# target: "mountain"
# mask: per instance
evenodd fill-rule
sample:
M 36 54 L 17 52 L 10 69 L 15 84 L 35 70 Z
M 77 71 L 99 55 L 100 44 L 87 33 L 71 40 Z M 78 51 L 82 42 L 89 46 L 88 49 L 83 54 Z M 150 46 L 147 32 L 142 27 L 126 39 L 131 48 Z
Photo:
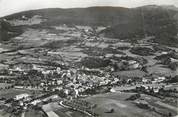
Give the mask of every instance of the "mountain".
M 33 17 L 34 15 L 38 15 L 43 16 L 41 17 L 48 20 L 44 23 L 47 24 L 53 25 L 66 23 L 67 24 L 72 24 L 91 25 L 102 25 L 106 26 L 110 25 L 114 25 L 118 23 L 118 21 L 124 21 L 129 18 L 129 17 L 132 13 L 131 14 L 131 9 L 119 7 L 91 7 L 87 8 L 77 8 L 67 9 L 53 8 L 36 10 L 28 11 L 23 12 L 3 17 L 10 20 L 15 19 L 19 19 L 23 16 L 25 16 L 29 18 Z
M 178 11 L 178 8 L 176 6 L 172 5 L 162 5 L 162 7 L 169 10 L 173 10 Z
M 42 16 L 41 17 L 46 20 L 43 23 L 36 25 L 35 24 L 36 28 L 44 27 L 48 27 L 52 25 L 67 24 L 91 25 L 92 26 L 104 26 L 109 27 L 104 30 L 100 33 L 107 37 L 122 38 L 140 38 L 145 36 L 145 34 L 149 36 L 149 35 L 154 36 L 159 39 L 156 39 L 156 42 L 164 44 L 167 44 L 167 41 L 168 41 L 172 42 L 170 44 L 175 43 L 173 42 L 178 40 L 174 38 L 177 34 L 178 24 L 178 11 L 176 7 L 172 6 L 165 6 L 147 5 L 149 6 L 144 6 L 136 8 L 111 7 L 100 7 L 78 8 L 64 9 L 56 8 L 44 9 L 28 11 L 18 13 L 4 17 L 2 17 L 8 19 L 6 20 L 20 19 L 24 16 L 28 18 L 31 18 L 36 15 Z M 168 38 L 172 40 L 167 40 L 167 39 Z
M 178 47 L 178 40 L 177 36 L 178 30 L 178 13 L 177 9 L 173 9 L 169 7 L 161 6 L 149 5 L 151 6 L 145 6 L 137 8 L 135 8 L 132 12 L 134 15 L 134 17 L 130 17 L 130 21 L 124 24 L 120 24 L 114 25 L 102 31 L 103 35 L 107 37 L 111 37 L 123 39 L 127 39 L 138 38 L 138 39 L 143 38 L 146 36 L 153 36 L 155 37 L 152 41 L 162 44 L 171 46 L 175 46 Z

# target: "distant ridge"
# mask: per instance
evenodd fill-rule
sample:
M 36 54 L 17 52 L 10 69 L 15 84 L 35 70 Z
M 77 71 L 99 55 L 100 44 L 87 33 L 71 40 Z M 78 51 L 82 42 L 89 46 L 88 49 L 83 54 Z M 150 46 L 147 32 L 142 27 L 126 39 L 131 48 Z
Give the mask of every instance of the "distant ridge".
M 93 9 L 98 8 L 104 9 L 102 8 L 114 9 L 112 8 L 117 9 L 122 9 L 120 8 L 127 9 L 131 9 L 144 8 L 142 7 L 147 8 L 162 8 L 172 10 L 176 10 L 177 12 L 178 8 L 176 6 L 172 5 L 160 5 L 162 6 L 154 5 L 144 5 L 146 6 L 142 6 L 133 8 L 122 7 L 112 6 L 95 6 L 83 8 L 51 8 L 37 9 L 25 11 L 19 12 L 4 16 L 5 17 L 0 17 L 1 18 L 5 18 L 9 16 L 12 16 L 16 14 L 26 13 L 27 12 L 40 11 L 44 10 L 45 11 L 51 9 L 56 9 L 61 10 L 59 9 L 64 10 L 69 10 L 72 9 L 70 10 L 75 9 L 91 9 L 95 8 Z

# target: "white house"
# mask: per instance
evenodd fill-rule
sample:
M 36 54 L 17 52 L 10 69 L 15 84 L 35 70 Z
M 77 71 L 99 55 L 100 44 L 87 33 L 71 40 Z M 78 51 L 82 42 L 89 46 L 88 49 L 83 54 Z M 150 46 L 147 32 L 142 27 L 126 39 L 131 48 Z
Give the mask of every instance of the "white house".
M 29 97 L 30 95 L 26 93 L 22 94 L 16 95 L 14 99 L 17 100 L 23 99 L 24 98 L 25 99 Z
M 163 77 L 158 77 L 157 80 L 159 82 L 161 82 L 165 80 L 167 78 Z
M 35 105 L 41 102 L 41 100 L 35 100 L 31 102 L 31 104 Z
M 113 87 L 112 89 L 111 87 L 110 92 L 115 93 L 116 91 Z

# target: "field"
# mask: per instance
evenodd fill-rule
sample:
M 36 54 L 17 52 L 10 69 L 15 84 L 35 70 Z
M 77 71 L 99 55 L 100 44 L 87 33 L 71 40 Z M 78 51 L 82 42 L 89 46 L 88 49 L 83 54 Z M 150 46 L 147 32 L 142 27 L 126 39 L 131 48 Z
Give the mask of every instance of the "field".
M 102 61 L 103 58 L 109 59 L 111 60 L 113 56 L 118 57 L 118 58 L 122 56 L 127 56 L 135 58 L 143 58 L 148 62 L 144 64 L 148 67 L 149 74 L 162 72 L 162 75 L 169 75 L 173 76 L 177 73 L 156 63 L 159 62 L 153 58 L 161 53 L 154 51 L 156 50 L 150 49 L 155 44 L 147 43 L 150 46 L 146 45 L 137 44 L 133 47 L 132 43 L 113 38 L 108 38 L 100 36 L 101 37 L 96 37 L 92 35 L 90 37 L 90 32 L 86 30 L 93 30 L 90 26 L 81 27 L 83 26 L 76 25 L 72 27 L 66 25 L 50 26 L 51 25 L 41 28 L 35 28 L 27 27 L 24 32 L 20 35 L 14 38 L 6 44 L 1 44 L 0 63 L 0 69 L 8 68 L 8 66 L 14 66 L 22 63 L 25 64 L 35 64 L 46 65 L 53 64 L 57 65 L 62 63 L 75 65 L 76 66 L 81 63 L 86 62 L 86 58 L 90 57 L 91 59 L 87 64 L 91 64 L 93 68 L 98 67 L 96 66 L 102 67 L 103 63 L 102 62 L 92 63 L 92 57 L 93 58 L 102 58 L 98 61 Z M 145 74 L 137 70 L 138 71 L 132 71 L 128 72 L 128 76 L 144 76 Z M 140 53 L 146 54 L 145 51 L 151 51 L 151 56 L 149 53 L 145 56 L 140 55 L 134 52 L 132 52 L 134 47 L 141 52 Z M 127 74 L 127 70 L 122 73 L 117 74 Z M 123 47 L 127 49 L 118 49 Z M 85 63 L 84 66 L 88 67 Z M 101 29 L 98 26 L 97 29 Z M 84 32 L 84 38 L 82 36 Z M 26 68 L 21 67 L 24 69 Z
M 13 98 L 17 95 L 25 93 L 31 94 L 34 92 L 30 90 L 20 89 L 7 89 L 5 90 L 1 90 L 0 93 L 0 98 L 4 97 L 5 98 L 10 99 L 8 98 Z
M 57 103 L 48 103 L 50 104 L 43 105 L 43 110 L 47 113 L 49 117 L 72 117 L 70 116 L 75 117 L 88 117 L 88 116 L 80 112 L 75 111 L 65 108 L 61 106 Z
M 33 109 L 29 110 L 26 112 L 25 112 L 24 116 L 27 117 L 48 117 L 43 111 L 37 110 L 31 110 Z
M 137 117 L 157 117 L 161 117 L 163 116 L 151 110 L 144 109 L 137 107 L 133 101 L 128 101 L 124 100 L 126 99 L 132 95 L 134 94 L 128 93 L 109 93 L 107 94 L 103 94 L 87 98 L 86 100 L 91 102 L 97 104 L 96 110 L 95 108 L 94 111 L 95 112 L 103 117 L 117 117 L 119 116 L 124 117 L 128 117 L 132 116 Z M 152 107 L 155 103 L 159 103 L 159 100 L 160 99 L 145 95 L 142 95 L 142 99 L 146 100 Z M 160 107 L 160 105 L 153 106 L 156 108 L 161 108 L 160 111 L 166 113 L 166 115 L 169 111 L 169 109 L 164 109 L 167 108 L 165 103 L 164 107 Z M 112 109 L 114 109 L 114 112 L 112 113 L 107 113 Z M 173 111 L 175 115 L 176 113 L 176 111 L 175 110 L 171 110 L 172 113 Z

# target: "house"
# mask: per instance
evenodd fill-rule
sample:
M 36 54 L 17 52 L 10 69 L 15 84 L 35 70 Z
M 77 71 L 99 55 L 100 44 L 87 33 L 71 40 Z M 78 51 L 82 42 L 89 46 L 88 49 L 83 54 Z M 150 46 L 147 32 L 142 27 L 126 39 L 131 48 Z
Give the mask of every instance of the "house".
M 154 93 L 158 93 L 159 92 L 159 88 L 153 88 Z
M 79 95 L 79 91 L 76 89 L 74 89 L 75 93 L 75 97 L 76 99 Z
M 130 64 L 128 65 L 136 64 L 137 62 L 138 61 L 131 60 L 127 62 Z
M 66 95 L 69 95 L 70 91 L 67 89 L 65 89 L 64 92 Z
M 27 99 L 30 95 L 26 93 L 22 94 L 16 95 L 14 99 L 17 100 L 23 99 Z
M 169 53 L 164 51 L 162 52 L 161 53 L 161 54 L 165 54 L 165 55 Z
M 59 90 L 59 91 L 63 89 L 61 86 L 57 86 L 55 89 L 55 90 Z
M 106 53 L 105 58 L 109 58 L 113 56 L 115 54 L 107 54 Z
M 47 71 L 42 71 L 42 74 L 46 75 L 52 72 L 49 70 L 45 70 Z
M 141 87 L 145 88 L 147 90 L 150 88 L 148 86 L 142 85 Z
M 64 82 L 61 80 L 57 80 L 57 84 L 60 85 Z
M 167 78 L 163 77 L 159 77 L 155 78 L 152 82 L 153 83 L 159 83 L 165 80 Z
M 23 86 L 14 86 L 15 89 L 23 89 L 25 87 Z
M 84 92 L 86 90 L 82 87 L 77 90 L 80 92 Z
M 129 69 L 136 69 L 141 67 L 141 66 L 137 61 L 131 60 L 132 61 L 128 61 L 129 67 Z
M 145 78 L 142 78 L 142 82 L 145 83 L 149 82 L 149 80 Z
M 158 77 L 157 80 L 159 82 L 161 82 L 165 80 L 167 78 L 163 77 Z
M 13 70 L 16 71 L 22 71 L 24 70 L 19 67 L 17 67 Z
M 36 105 L 42 101 L 38 99 L 33 101 L 32 100 L 31 104 Z
M 110 92 L 115 93 L 116 91 L 113 87 L 112 89 L 111 87 Z
M 56 70 L 59 75 L 61 72 L 61 68 L 59 67 L 58 66 Z

